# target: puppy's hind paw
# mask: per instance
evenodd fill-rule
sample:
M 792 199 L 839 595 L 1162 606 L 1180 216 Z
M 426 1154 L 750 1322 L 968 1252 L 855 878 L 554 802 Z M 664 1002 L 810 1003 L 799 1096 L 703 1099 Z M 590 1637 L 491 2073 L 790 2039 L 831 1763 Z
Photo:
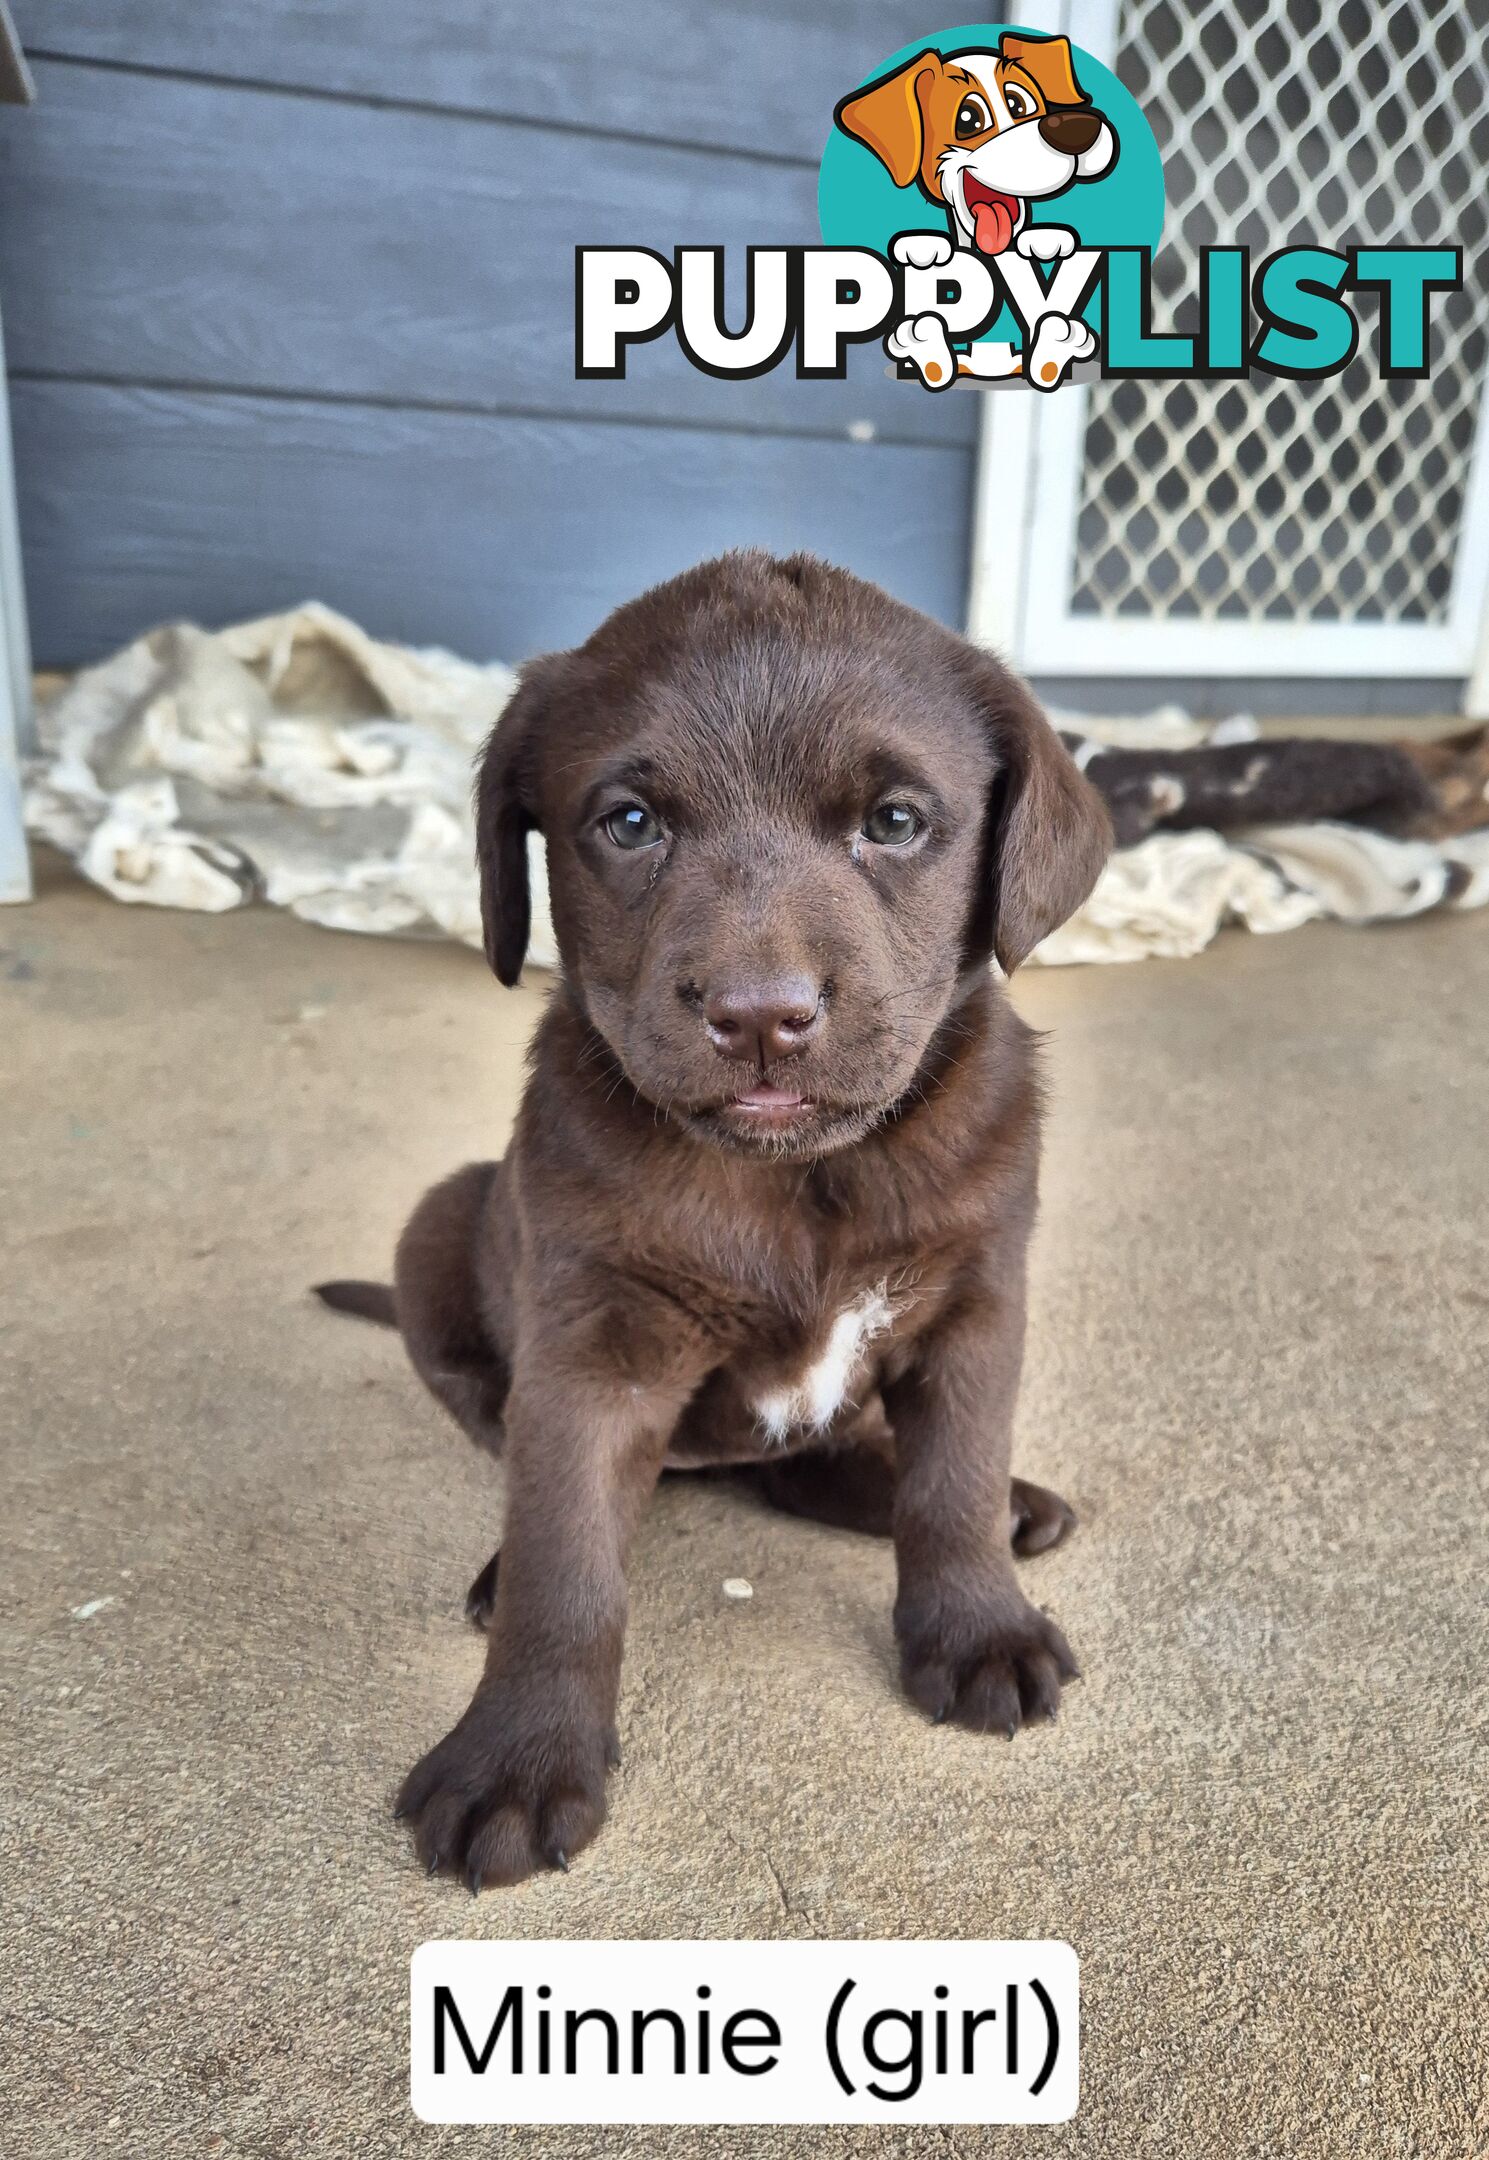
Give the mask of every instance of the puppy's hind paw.
M 932 312 L 927 312 L 899 323 L 884 342 L 889 358 L 912 366 L 926 388 L 935 391 L 943 390 L 956 380 L 957 368 L 942 317 Z
M 465 1605 L 466 1617 L 479 1629 L 485 1630 L 489 1628 L 495 1603 L 500 1556 L 499 1549 L 491 1557 L 471 1584 L 466 1596 Z M 1015 1530 L 1015 1549 L 1017 1549 L 1017 1534 Z
M 1046 315 L 1039 324 L 1029 353 L 1025 371 L 1028 380 L 1040 391 L 1054 390 L 1068 373 L 1072 365 L 1095 354 L 1097 342 L 1095 335 L 1083 321 L 1057 314 Z
M 1020 1558 L 1027 1558 L 1047 1550 L 1061 1542 L 1076 1526 L 1077 1518 L 1070 1506 L 1057 1493 L 1019 1478 L 1012 1478 L 1010 1499 L 1010 1530 L 1013 1553 Z

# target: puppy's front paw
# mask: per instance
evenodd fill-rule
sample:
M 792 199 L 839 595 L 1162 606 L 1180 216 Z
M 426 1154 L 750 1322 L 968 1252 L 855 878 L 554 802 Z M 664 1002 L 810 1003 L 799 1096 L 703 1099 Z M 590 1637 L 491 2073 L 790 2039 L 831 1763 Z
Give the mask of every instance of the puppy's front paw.
M 903 1684 L 912 1701 L 936 1722 L 950 1721 L 978 1732 L 998 1732 L 1012 1738 L 1022 1725 L 1056 1718 L 1062 1682 L 1079 1678 L 1078 1667 L 1059 1627 L 1037 1608 L 1019 1598 L 1000 1609 L 974 1611 L 945 1605 L 925 1614 L 903 1613 L 897 1617 Z
M 1016 252 L 1027 259 L 1046 262 L 1063 260 L 1073 252 L 1077 244 L 1076 236 L 1071 230 L 1052 225 L 1027 225 L 1018 235 L 1015 242 Z
M 952 242 L 945 233 L 929 232 L 910 232 L 896 235 L 891 242 L 891 255 L 901 264 L 923 270 L 938 267 L 950 262 L 954 251 Z
M 444 1870 L 461 1877 L 474 1895 L 486 1885 L 513 1884 L 544 1868 L 567 1868 L 569 1858 L 593 1840 L 605 1818 L 605 1771 L 618 1757 L 613 1732 L 596 1721 L 547 1714 L 502 1686 L 482 1687 L 455 1728 L 413 1768 L 402 1786 L 394 1810 L 400 1818 L 413 1818 L 416 1848 L 429 1873 Z

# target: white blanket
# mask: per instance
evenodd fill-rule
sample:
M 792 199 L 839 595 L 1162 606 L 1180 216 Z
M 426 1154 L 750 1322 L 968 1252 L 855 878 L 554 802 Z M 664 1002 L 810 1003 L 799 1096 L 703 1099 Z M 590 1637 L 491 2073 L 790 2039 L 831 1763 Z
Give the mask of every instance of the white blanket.
M 261 898 L 332 929 L 481 940 L 470 800 L 472 762 L 516 680 L 510 669 L 382 643 L 317 602 L 212 634 L 186 624 L 159 629 L 71 680 L 38 714 L 39 753 L 28 763 L 27 829 L 67 853 L 92 882 L 124 901 L 217 911 Z M 1358 922 L 1489 901 L 1489 832 L 1438 844 L 1393 841 L 1357 827 L 1317 824 L 1254 830 L 1225 838 L 1212 832 L 1158 833 L 1114 857 L 1087 905 L 1034 955 L 1047 965 L 1198 952 L 1227 921 L 1270 933 L 1327 914 Z M 1143 720 L 1061 723 L 1097 740 L 1161 749 L 1254 732 L 1244 720 L 1209 732 L 1170 707 Z M 556 959 L 540 842 L 533 838 L 534 962 L 551 966 Z

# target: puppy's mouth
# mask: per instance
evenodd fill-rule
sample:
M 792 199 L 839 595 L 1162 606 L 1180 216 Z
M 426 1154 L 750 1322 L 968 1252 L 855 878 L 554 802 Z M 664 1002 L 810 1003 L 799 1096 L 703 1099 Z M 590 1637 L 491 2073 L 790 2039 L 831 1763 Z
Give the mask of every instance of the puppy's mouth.
M 685 1124 L 697 1138 L 729 1152 L 757 1159 L 809 1158 L 831 1153 L 859 1141 L 883 1119 L 883 1108 L 870 1104 L 809 1096 L 790 1083 L 757 1082 L 724 1101 L 692 1108 L 685 1114 Z
M 963 200 L 972 226 L 976 249 L 986 255 L 995 256 L 1005 251 L 1012 241 L 1021 206 L 1018 198 L 985 185 L 970 170 L 964 169 L 962 175 Z
M 794 1088 L 767 1082 L 759 1082 L 719 1107 L 717 1114 L 738 1132 L 771 1134 L 791 1131 L 810 1120 L 817 1108 L 813 1100 Z

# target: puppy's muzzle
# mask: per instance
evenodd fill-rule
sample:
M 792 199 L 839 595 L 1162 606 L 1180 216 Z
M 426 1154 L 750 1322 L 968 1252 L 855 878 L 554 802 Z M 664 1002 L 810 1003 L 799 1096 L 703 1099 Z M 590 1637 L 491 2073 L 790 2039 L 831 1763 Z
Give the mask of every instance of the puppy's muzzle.
M 751 1063 L 761 1068 L 800 1052 L 818 1028 L 824 1001 L 820 989 L 806 977 L 792 975 L 760 984 L 711 989 L 703 994 L 701 1007 L 710 1043 L 721 1056 Z
M 1049 111 L 1038 120 L 1039 132 L 1044 140 L 1056 150 L 1077 158 L 1094 145 L 1103 125 L 1100 114 L 1084 111 Z

